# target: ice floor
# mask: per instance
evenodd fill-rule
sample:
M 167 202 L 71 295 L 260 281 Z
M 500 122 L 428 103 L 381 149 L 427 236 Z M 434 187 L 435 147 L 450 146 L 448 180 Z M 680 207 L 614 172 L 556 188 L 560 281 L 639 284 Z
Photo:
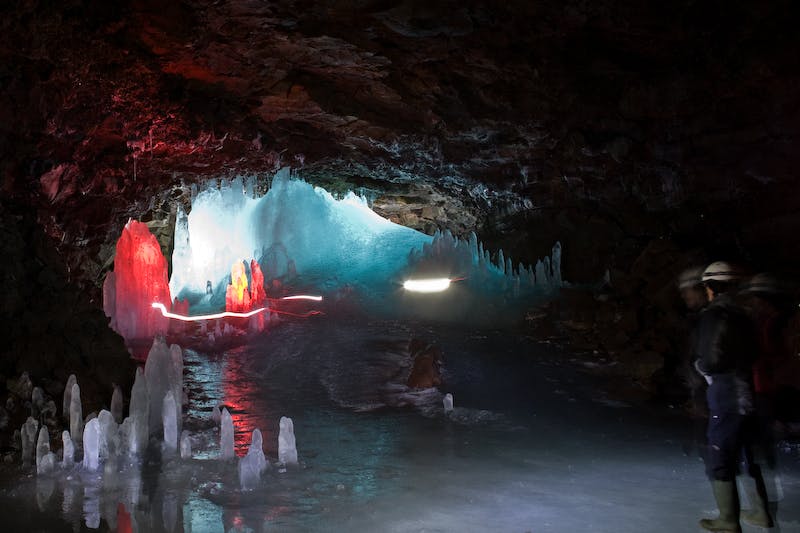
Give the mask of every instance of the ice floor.
M 303 322 L 284 323 L 244 346 L 219 354 L 187 350 L 184 377 L 190 401 L 184 427 L 193 433 L 194 459 L 186 461 L 161 457 L 156 449 L 142 465 L 114 464 L 97 476 L 75 471 L 42 479 L 9 464 L 0 471 L 0 513 L 3 531 L 34 531 L 125 530 L 125 517 L 117 513 L 120 501 L 131 513 L 132 531 L 336 531 L 359 532 L 452 531 L 563 532 L 586 531 L 623 533 L 699 531 L 696 519 L 711 514 L 715 507 L 697 453 L 685 454 L 691 431 L 689 422 L 667 409 L 628 406 L 615 400 L 566 353 L 523 336 L 500 332 L 470 333 L 462 330 L 393 322 L 337 321 L 324 317 Z M 301 468 L 280 472 L 272 467 L 256 491 L 241 492 L 234 464 L 218 461 L 218 431 L 210 421 L 211 406 L 225 402 L 235 419 L 238 453 L 243 454 L 253 428 L 262 429 L 268 459 L 277 458 L 277 426 L 281 415 L 293 417 Z M 397 385 L 404 371 L 403 345 L 413 336 L 437 343 L 444 353 L 444 391 L 454 394 L 456 409 L 449 418 L 442 414 L 440 392 L 413 395 Z M 777 507 L 778 526 L 771 531 L 800 532 L 800 455 L 790 446 L 779 453 L 779 468 L 767 473 L 771 498 Z

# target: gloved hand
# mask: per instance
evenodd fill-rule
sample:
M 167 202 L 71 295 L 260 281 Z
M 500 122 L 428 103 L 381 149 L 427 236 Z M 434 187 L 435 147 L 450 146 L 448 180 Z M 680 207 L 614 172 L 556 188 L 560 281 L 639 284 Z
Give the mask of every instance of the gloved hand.
M 714 382 L 712 376 L 703 372 L 699 365 L 699 359 L 694 361 L 694 366 L 697 371 L 706 381 L 708 385 L 710 385 Z

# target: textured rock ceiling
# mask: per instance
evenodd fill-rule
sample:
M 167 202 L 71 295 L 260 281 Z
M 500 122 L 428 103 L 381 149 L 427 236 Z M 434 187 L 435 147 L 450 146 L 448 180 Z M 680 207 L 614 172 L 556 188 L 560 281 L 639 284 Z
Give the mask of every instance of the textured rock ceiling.
M 566 265 L 578 263 L 576 253 L 589 255 L 587 271 L 572 274 L 590 278 L 616 259 L 621 237 L 640 249 L 651 240 L 670 236 L 689 248 L 706 238 L 751 256 L 768 253 L 772 262 L 797 259 L 798 196 L 794 171 L 798 161 L 800 49 L 790 13 L 794 3 L 581 1 L 511 2 L 352 1 L 348 2 L 226 0 L 10 2 L 0 7 L 0 143 L 3 196 L 35 211 L 39 221 L 60 246 L 72 279 L 98 285 L 108 258 L 107 248 L 128 216 L 158 218 L 165 191 L 177 198 L 186 192 L 179 185 L 229 174 L 274 170 L 284 164 L 302 169 L 303 177 L 334 190 L 361 186 L 374 197 L 376 210 L 423 231 L 439 225 L 461 232 L 474 228 L 523 259 L 543 253 L 557 237 L 566 241 Z

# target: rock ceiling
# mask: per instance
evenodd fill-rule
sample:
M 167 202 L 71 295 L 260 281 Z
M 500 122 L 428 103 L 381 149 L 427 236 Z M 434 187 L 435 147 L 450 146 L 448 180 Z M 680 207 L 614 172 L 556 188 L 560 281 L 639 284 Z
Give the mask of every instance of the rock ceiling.
M 538 227 L 543 248 L 559 237 L 582 247 L 581 227 L 595 236 L 609 228 L 640 246 L 655 238 L 697 239 L 724 234 L 726 243 L 745 242 L 751 256 L 770 249 L 775 261 L 798 254 L 775 251 L 799 220 L 795 173 L 798 157 L 800 50 L 790 16 L 791 2 L 736 3 L 599 1 L 535 2 L 312 1 L 214 0 L 99 2 L 29 0 L 0 6 L 0 113 L 3 197 L 36 212 L 39 222 L 61 248 L 73 279 L 97 286 L 108 263 L 108 248 L 128 216 L 159 218 L 164 198 L 185 199 L 186 184 L 232 174 L 271 171 L 286 164 L 301 170 L 303 177 L 335 191 L 357 186 L 373 198 L 376 210 L 395 220 L 428 231 L 439 225 L 461 232 L 476 228 L 525 257 Z M 614 260 L 611 243 L 602 261 Z

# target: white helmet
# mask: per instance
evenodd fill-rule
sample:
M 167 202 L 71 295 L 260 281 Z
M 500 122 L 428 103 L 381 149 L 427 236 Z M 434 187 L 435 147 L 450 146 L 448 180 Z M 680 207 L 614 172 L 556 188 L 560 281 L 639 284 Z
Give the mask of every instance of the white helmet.
M 702 276 L 704 272 L 703 267 L 693 267 L 685 270 L 678 276 L 678 286 L 679 290 L 683 290 L 688 289 L 702 285 Z
M 781 294 L 783 291 L 778 280 L 770 274 L 760 273 L 752 277 L 745 285 L 742 290 L 742 293 L 747 294 Z
M 702 282 L 713 281 L 725 282 L 727 283 L 740 281 L 742 277 L 741 271 L 736 267 L 724 261 L 718 261 L 711 264 L 703 271 L 702 278 Z

